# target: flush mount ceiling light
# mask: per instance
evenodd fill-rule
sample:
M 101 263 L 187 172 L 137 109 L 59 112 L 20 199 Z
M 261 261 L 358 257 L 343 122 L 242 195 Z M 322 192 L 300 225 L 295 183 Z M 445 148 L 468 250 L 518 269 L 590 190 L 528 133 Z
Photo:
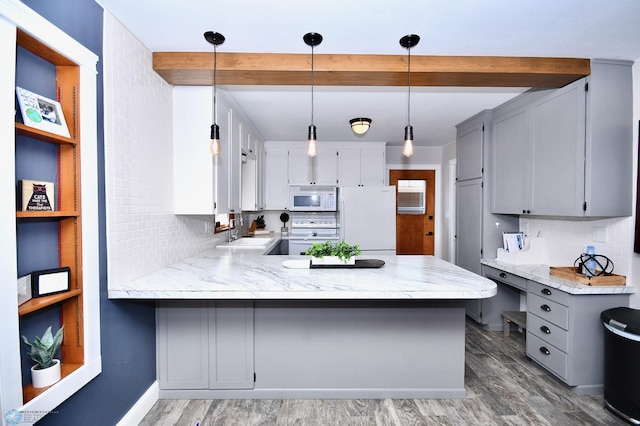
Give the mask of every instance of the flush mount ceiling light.
M 210 140 L 211 138 L 210 147 L 210 153 L 215 156 L 220 155 L 220 142 L 219 127 L 217 123 L 217 100 L 216 85 L 217 63 L 217 52 L 216 47 L 225 42 L 225 37 L 219 33 L 211 31 L 204 32 L 204 38 L 213 45 L 214 49 L 213 98 L 213 124 L 211 125 Z
M 308 129 L 308 146 L 307 153 L 310 157 L 314 157 L 317 153 L 317 149 L 316 142 L 317 138 L 316 127 L 313 120 L 314 92 L 314 47 L 318 45 L 322 42 L 323 38 L 319 33 L 308 33 L 303 36 L 304 42 L 311 47 L 312 52 L 311 55 L 311 123 Z
M 354 133 L 358 135 L 362 135 L 366 133 L 369 129 L 372 121 L 370 118 L 366 118 L 362 117 L 363 118 L 354 118 L 349 121 L 352 129 Z
M 408 103 L 407 126 L 405 127 L 405 131 L 403 153 L 404 156 L 409 157 L 413 154 L 413 128 L 410 123 L 411 119 L 410 112 L 411 77 L 410 66 L 410 49 L 418 44 L 420 37 L 414 34 L 410 34 L 401 38 L 399 42 L 401 46 L 407 49 L 408 53 Z

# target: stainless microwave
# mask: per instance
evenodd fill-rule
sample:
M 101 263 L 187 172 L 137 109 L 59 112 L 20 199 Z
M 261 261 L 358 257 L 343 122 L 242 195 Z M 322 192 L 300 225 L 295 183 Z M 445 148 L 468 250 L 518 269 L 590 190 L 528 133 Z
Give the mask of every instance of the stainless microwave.
M 318 186 L 312 185 L 310 186 L 290 186 L 289 195 L 289 209 L 292 211 L 337 211 L 337 187 L 329 186 Z

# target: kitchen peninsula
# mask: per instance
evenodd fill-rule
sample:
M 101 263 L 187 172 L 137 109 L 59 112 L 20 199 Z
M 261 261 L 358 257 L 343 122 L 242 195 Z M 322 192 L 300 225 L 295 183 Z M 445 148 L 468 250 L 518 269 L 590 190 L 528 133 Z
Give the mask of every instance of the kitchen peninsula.
M 301 256 L 262 256 L 260 251 L 243 249 L 212 249 L 117 288 L 109 287 L 109 299 L 150 299 L 158 301 L 157 321 L 158 375 L 161 398 L 391 398 L 464 397 L 465 299 L 491 298 L 496 293 L 496 284 L 492 281 L 431 256 L 375 256 L 386 263 L 380 269 L 287 269 L 282 261 L 305 258 Z

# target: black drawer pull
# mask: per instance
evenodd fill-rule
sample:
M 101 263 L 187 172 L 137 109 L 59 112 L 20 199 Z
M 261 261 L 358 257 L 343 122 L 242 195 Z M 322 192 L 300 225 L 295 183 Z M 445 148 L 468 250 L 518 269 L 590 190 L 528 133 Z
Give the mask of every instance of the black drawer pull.
M 503 272 L 502 272 L 498 275 L 502 278 L 507 278 L 507 274 Z
M 539 348 L 540 352 L 544 354 L 545 355 L 550 355 L 550 351 L 545 347 L 544 346 Z
M 552 294 L 551 290 L 550 290 L 546 288 L 545 288 L 541 290 L 541 293 L 545 295 L 549 295 L 548 296 L 552 295 Z
M 546 312 L 550 312 L 551 310 L 551 308 L 546 304 L 544 304 L 540 306 L 541 309 Z
M 551 332 L 551 330 L 546 326 L 541 326 L 540 329 L 543 333 L 548 334 L 552 333 Z

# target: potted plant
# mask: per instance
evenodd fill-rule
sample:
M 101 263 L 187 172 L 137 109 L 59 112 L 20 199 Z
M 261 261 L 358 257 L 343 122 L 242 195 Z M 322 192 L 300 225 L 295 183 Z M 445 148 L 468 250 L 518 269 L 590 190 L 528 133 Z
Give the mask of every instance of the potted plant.
M 311 247 L 307 249 L 306 254 L 312 256 L 311 260 L 312 264 L 355 264 L 355 256 L 361 254 L 361 251 L 358 245 L 351 245 L 343 241 L 335 243 L 329 241 L 322 243 L 314 243 Z
M 22 336 L 23 341 L 30 349 L 29 355 L 36 364 L 31 367 L 32 384 L 34 388 L 41 388 L 49 386 L 60 380 L 60 360 L 54 358 L 56 352 L 62 343 L 64 326 L 62 326 L 54 336 L 51 331 L 52 326 L 49 326 L 41 338 L 37 336 L 34 338 L 33 342 L 29 342 L 25 335 Z
M 288 229 L 286 226 L 286 224 L 290 218 L 287 212 L 282 212 L 279 218 L 283 222 L 283 226 L 281 229 L 281 233 L 286 234 L 288 233 Z

